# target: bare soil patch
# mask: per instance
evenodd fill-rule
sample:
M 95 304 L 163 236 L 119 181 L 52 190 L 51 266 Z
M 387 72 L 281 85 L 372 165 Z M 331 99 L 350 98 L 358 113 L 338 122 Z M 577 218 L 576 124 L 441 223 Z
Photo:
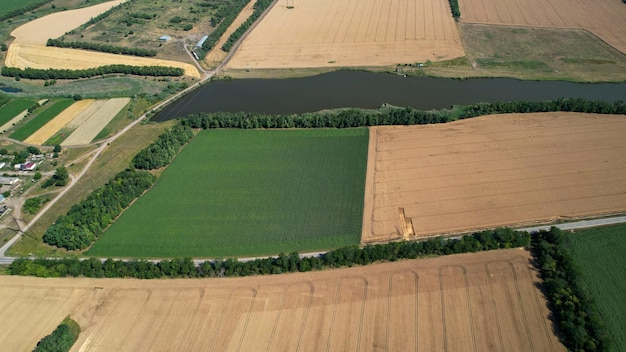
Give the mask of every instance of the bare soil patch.
M 626 117 L 619 115 L 600 115 L 556 112 L 551 113 L 491 115 L 439 125 L 378 127 L 371 129 L 368 168 L 362 242 L 374 242 L 400 238 L 404 235 L 399 209 L 403 209 L 417 237 L 446 233 L 464 232 L 500 226 L 509 226 L 620 212 L 626 210 L 626 165 L 623 157 L 626 153 Z
M 233 69 L 335 67 L 360 66 L 382 66 L 418 62 L 447 60 L 465 55 L 454 20 L 451 16 L 448 0 L 420 0 L 416 1 L 400 0 L 389 1 L 377 0 L 333 0 L 303 1 L 276 2 L 265 17 L 243 42 L 226 67 Z
M 141 350 L 184 351 L 253 351 L 277 350 L 286 351 L 360 350 L 364 351 L 393 350 L 446 350 L 565 351 L 553 332 L 545 299 L 536 286 L 540 281 L 535 270 L 530 265 L 530 253 L 521 249 L 505 250 L 381 264 L 346 269 L 263 277 L 148 281 L 111 279 L 45 279 L 0 276 L 0 318 L 15 323 L 0 332 L 0 343 L 9 350 L 32 349 L 39 339 L 50 332 L 68 313 L 81 325 L 82 332 L 72 351 L 98 351 L 102 350 L 135 351 Z
M 96 101 L 92 99 L 87 99 L 76 102 L 56 116 L 56 117 L 34 133 L 23 142 L 37 145 L 41 145 L 50 138 L 62 128 L 69 123 L 83 111 Z
M 114 98 L 105 101 L 83 122 L 61 143 L 62 146 L 75 145 L 81 145 L 90 143 L 111 120 L 130 102 L 130 98 Z
M 461 21 L 464 22 L 557 28 L 573 28 L 586 29 L 626 55 L 626 7 L 622 1 L 616 0 L 577 0 L 573 2 L 568 0 L 543 1 L 536 0 L 462 0 L 459 2 L 461 13 Z

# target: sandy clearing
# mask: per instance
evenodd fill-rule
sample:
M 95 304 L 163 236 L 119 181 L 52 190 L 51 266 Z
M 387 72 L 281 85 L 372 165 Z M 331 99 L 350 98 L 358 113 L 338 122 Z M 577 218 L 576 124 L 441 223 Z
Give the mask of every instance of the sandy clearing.
M 105 12 L 111 8 L 120 4 L 128 0 L 116 0 L 84 8 L 59 12 L 42 17 L 29 22 L 15 29 L 11 34 L 15 39 L 12 44 L 39 45 L 45 45 L 48 39 L 53 38 L 57 38 L 89 21 L 93 17 Z
M 527 351 L 531 340 L 534 350 L 566 351 L 553 334 L 544 297 L 535 285 L 539 282 L 537 272 L 529 265 L 530 253 L 520 249 L 505 250 L 381 264 L 337 270 L 276 276 L 222 279 L 158 280 L 83 279 L 45 279 L 5 276 L 0 277 L 0 296 L 6 304 L 0 316 L 5 321 L 19 322 L 14 329 L 0 331 L 0 343 L 11 350 L 30 350 L 40 338 L 54 329 L 67 313 L 81 324 L 82 332 L 72 351 L 99 351 L 106 350 L 129 351 L 145 350 L 174 351 L 296 350 L 307 351 L 338 350 L 354 347 L 362 351 L 394 350 L 441 350 L 455 346 L 470 350 L 474 347 L 491 346 L 490 350 Z M 466 323 L 457 332 L 451 328 Z M 489 318 L 489 324 L 480 325 Z
M 415 235 L 419 237 L 437 234 L 469 231 L 500 226 L 526 224 L 551 221 L 557 218 L 573 218 L 625 211 L 626 207 L 626 165 L 623 157 L 626 153 L 626 120 L 624 116 L 565 113 L 553 113 L 492 115 L 440 125 L 379 127 L 372 128 L 370 135 L 369 159 L 375 156 L 368 166 L 362 242 L 384 241 L 401 237 L 401 221 L 398 210 L 403 207 L 406 217 L 411 218 Z
M 90 143 L 111 120 L 130 102 L 130 98 L 113 98 L 103 102 L 102 106 L 97 106 L 97 109 L 68 136 L 61 144 L 62 146 L 81 145 Z M 74 124 L 73 120 L 70 124 Z
M 232 69 L 278 68 L 332 67 L 351 66 L 379 66 L 418 62 L 447 60 L 465 55 L 455 22 L 450 14 L 448 2 L 444 0 L 396 0 L 392 1 L 374 0 L 330 0 L 304 1 L 296 0 L 293 9 L 288 9 L 286 2 L 277 2 L 258 25 L 245 39 L 226 67 Z
M 212 50 L 205 56 L 204 62 L 210 67 L 216 67 L 220 65 L 228 54 L 221 49 L 223 45 L 234 31 L 251 16 L 254 11 L 254 5 L 256 2 L 255 0 L 251 0 L 242 10 L 232 23 L 223 34 L 217 42 Z
M 52 68 L 59 69 L 85 69 L 108 65 L 119 64 L 138 66 L 168 66 L 182 68 L 187 76 L 199 78 L 200 74 L 196 67 L 192 65 L 176 61 L 103 53 L 83 50 L 30 45 L 11 44 L 7 53 L 5 62 L 8 67 L 44 69 Z
M 626 54 L 626 6 L 619 0 L 577 0 L 573 2 L 568 0 L 540 1 L 542 0 L 460 0 L 461 22 L 540 27 L 563 28 L 573 28 L 586 29 L 621 52 Z
M 96 101 L 93 99 L 85 99 L 74 103 L 63 111 L 58 115 L 39 129 L 25 140 L 23 142 L 36 145 L 41 145 L 50 138 L 62 128 L 70 122 L 89 106 Z

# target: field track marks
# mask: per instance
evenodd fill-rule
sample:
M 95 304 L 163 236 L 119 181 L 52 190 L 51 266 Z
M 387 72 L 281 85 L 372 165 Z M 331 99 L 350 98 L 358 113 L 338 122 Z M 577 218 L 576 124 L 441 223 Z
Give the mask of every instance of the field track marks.
M 240 288 L 234 289 L 228 303 L 223 312 L 214 334 L 211 340 L 211 344 L 207 346 L 207 351 L 214 351 L 237 350 L 245 334 L 251 311 L 254 300 L 257 294 L 257 290 L 251 287 L 246 288 Z
M 277 325 L 283 311 L 285 299 L 287 293 L 288 287 L 285 287 L 282 294 L 276 318 L 276 320 L 273 325 L 272 328 L 271 334 L 270 334 L 266 350 L 268 352 L 271 350 L 272 343 L 276 332 Z
M 327 344 L 326 351 L 358 351 L 361 337 L 363 319 L 364 307 L 366 300 L 368 283 L 367 279 L 359 276 L 342 278 L 337 286 L 333 314 Z M 339 329 L 351 328 L 353 329 L 358 326 L 358 333 L 348 333 Z M 335 334 L 337 337 L 333 338 Z
M 444 351 L 444 339 L 443 310 L 440 291 L 441 287 L 438 272 L 429 270 L 430 271 L 419 272 L 418 293 L 419 297 L 418 306 L 418 313 L 419 321 L 424 322 L 418 325 L 418 351 Z
M 248 321 L 245 336 L 243 336 L 237 349 L 243 351 L 260 351 L 269 349 L 270 340 L 275 332 L 276 322 L 281 314 L 285 299 L 286 287 L 267 285 L 269 286 L 260 286 L 251 308 L 251 312 Z
M 98 324 L 90 335 L 85 338 L 92 338 L 89 350 L 119 350 L 135 325 L 134 324 L 139 317 L 143 308 L 152 295 L 152 291 L 148 289 L 112 289 L 108 300 L 95 313 L 94 319 L 97 321 L 98 317 L 104 317 Z
M 377 277 L 368 277 L 368 285 L 367 298 L 362 323 L 361 339 L 359 346 L 361 351 L 384 351 L 388 349 L 389 320 L 390 294 L 390 278 L 388 274 Z
M 387 328 L 388 330 L 386 351 L 418 351 L 418 293 L 419 277 L 415 272 L 409 271 L 392 273 L 389 277 L 389 291 L 388 298 L 389 308 L 387 322 Z M 394 328 L 390 328 L 393 323 Z
M 441 287 L 441 296 L 445 326 L 444 334 L 445 342 L 445 350 L 457 352 L 465 351 L 476 351 L 476 340 L 474 334 L 473 319 L 470 299 L 467 285 L 466 268 L 458 265 L 440 267 L 439 272 Z M 469 343 L 470 339 L 467 337 L 471 337 L 472 344 Z
M 190 320 L 190 326 L 178 349 L 180 351 L 201 351 L 206 349 L 210 345 L 222 318 L 225 309 L 229 302 L 232 291 L 232 289 L 202 288 L 201 297 L 193 315 L 188 317 Z
M 498 320 L 500 324 L 500 331 L 505 351 L 509 350 L 516 351 L 531 351 L 531 347 L 527 330 L 519 300 L 514 276 L 509 263 L 502 261 L 485 263 L 490 279 L 494 302 L 498 312 Z
M 153 340 L 147 350 L 151 351 L 160 351 L 167 352 L 175 350 L 181 344 L 184 337 L 189 331 L 189 327 L 202 297 L 202 290 L 195 288 L 178 289 L 169 307 L 169 311 L 165 315 L 160 324 Z
M 307 317 L 314 288 L 310 282 L 306 281 L 292 284 L 284 288 L 280 309 L 272 327 L 272 330 L 267 347 L 266 351 L 297 351 L 299 347 Z
M 192 309 L 193 313 L 186 316 L 188 320 L 187 325 L 182 335 L 179 343 L 176 348 L 176 352 L 183 351 L 182 347 L 185 342 L 191 337 L 190 333 L 192 324 L 198 317 L 200 306 L 204 298 L 207 289 L 199 289 L 200 293 L 196 304 Z
M 499 324 L 490 284 L 489 276 L 483 265 L 475 265 L 468 268 L 466 272 L 468 291 L 472 308 L 473 316 L 472 322 L 474 327 L 474 332 L 476 347 L 476 351 L 504 351 L 501 337 Z

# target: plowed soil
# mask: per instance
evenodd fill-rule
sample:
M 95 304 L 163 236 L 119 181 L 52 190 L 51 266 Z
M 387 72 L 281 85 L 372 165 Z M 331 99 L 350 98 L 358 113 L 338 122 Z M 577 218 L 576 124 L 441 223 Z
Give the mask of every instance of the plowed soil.
M 545 299 L 537 287 L 539 281 L 536 271 L 529 265 L 530 253 L 520 249 L 506 250 L 382 264 L 346 269 L 274 276 L 225 279 L 160 280 L 82 279 L 46 279 L 0 276 L 0 319 L 8 323 L 0 332 L 0 343 L 6 351 L 30 350 L 69 313 L 80 325 L 82 332 L 72 351 L 346 351 L 415 351 L 565 351 L 553 332 Z
M 314 1 L 300 0 L 289 0 L 276 2 L 266 16 L 243 42 L 227 67 L 235 69 L 266 68 L 293 68 L 359 66 L 380 66 L 452 59 L 465 55 L 456 25 L 451 15 L 447 0 L 318 0 Z
M 399 207 L 412 222 L 415 236 L 420 237 L 444 233 L 464 232 L 499 226 L 528 224 L 559 219 L 622 212 L 626 210 L 626 165 L 624 157 L 626 153 L 626 117 L 616 115 L 600 115 L 558 112 L 552 113 L 491 115 L 439 125 L 379 127 L 370 130 L 370 142 L 362 242 L 384 241 L 404 236 Z
M 621 0 L 556 0 L 552 1 L 532 0 L 460 0 L 461 22 L 557 28 L 571 28 L 586 29 L 621 52 L 626 54 L 626 6 Z

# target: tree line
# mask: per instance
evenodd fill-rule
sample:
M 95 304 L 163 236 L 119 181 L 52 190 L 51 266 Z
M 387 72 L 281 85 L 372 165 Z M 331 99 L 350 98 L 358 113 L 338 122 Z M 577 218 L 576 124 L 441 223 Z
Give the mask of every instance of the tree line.
M 76 70 L 64 69 L 37 69 L 29 68 L 23 69 L 12 67 L 3 67 L 1 72 L 2 76 L 19 78 L 44 80 L 55 79 L 75 79 L 88 78 L 110 74 L 128 74 L 142 76 L 182 76 L 185 71 L 181 68 L 162 66 L 136 66 L 117 64 L 115 65 L 109 65 L 93 68 Z
M 2 21 L 19 16 L 29 11 L 35 10 L 36 9 L 48 3 L 52 2 L 52 0 L 44 0 L 34 3 L 30 4 L 26 6 L 9 12 L 1 16 L 0 17 L 0 21 Z
M 530 245 L 530 235 L 525 232 L 519 232 L 506 228 L 501 228 L 479 232 L 454 239 L 431 238 L 424 241 L 409 241 L 393 242 L 362 247 L 354 246 L 335 249 L 318 256 L 301 258 L 297 252 L 243 262 L 233 258 L 209 260 L 197 265 L 189 258 L 168 259 L 155 262 L 143 260 L 131 260 L 127 261 L 108 259 L 104 261 L 94 258 L 83 260 L 76 258 L 51 259 L 43 258 L 31 260 L 27 258 L 16 259 L 9 267 L 9 273 L 13 275 L 23 275 L 43 277 L 76 277 L 80 276 L 101 278 L 128 277 L 147 279 L 170 277 L 174 278 L 185 277 L 234 277 L 278 274 L 290 272 L 305 272 L 329 268 L 346 267 L 406 259 L 510 248 L 525 247 Z
M 449 0 L 450 8 L 451 8 L 451 12 L 454 18 L 458 20 L 459 19 L 461 15 L 459 6 L 458 1 L 459 0 Z
M 232 47 L 250 27 L 273 2 L 273 0 L 257 0 L 254 5 L 254 11 L 247 20 L 243 23 L 233 32 L 222 46 L 221 49 L 226 52 L 230 51 Z
M 77 340 L 81 330 L 77 322 L 67 316 L 57 328 L 50 334 L 41 339 L 37 344 L 33 352 L 68 352 Z
M 127 169 L 114 176 L 108 183 L 92 192 L 86 199 L 72 206 L 66 214 L 59 217 L 54 224 L 49 227 L 44 234 L 43 241 L 47 244 L 71 250 L 84 249 L 91 245 L 116 218 L 133 201 L 151 187 L 155 180 L 155 176 L 145 171 Z
M 88 42 L 72 41 L 67 42 L 59 39 L 48 39 L 46 46 L 65 48 L 82 49 L 107 53 L 129 55 L 141 57 L 153 57 L 157 55 L 157 51 L 148 49 L 117 46 L 106 44 L 101 44 Z
M 131 163 L 134 168 L 142 170 L 150 170 L 157 169 L 161 167 L 169 165 L 173 159 L 184 145 L 193 137 L 193 132 L 190 127 L 179 123 L 159 136 L 155 142 L 135 155 Z
M 542 102 L 502 102 L 473 104 L 462 107 L 460 113 L 449 110 L 429 111 L 422 111 L 410 108 L 387 109 L 378 111 L 370 110 L 349 109 L 338 112 L 325 112 L 285 115 L 274 115 L 255 113 L 206 113 L 192 114 L 182 118 L 181 121 L 193 128 L 211 129 L 216 128 L 238 128 L 242 129 L 263 128 L 344 128 L 387 125 L 415 125 L 441 123 L 484 115 L 500 113 L 520 113 L 566 111 L 605 114 L 626 114 L 626 105 L 622 100 L 611 103 L 599 101 L 591 101 L 578 99 L 560 99 Z
M 565 345 L 571 351 L 605 351 L 609 349 L 610 339 L 603 325 L 595 304 L 583 288 L 580 272 L 564 243 L 564 235 L 558 228 L 553 227 L 548 231 L 542 231 L 534 235 L 532 239 L 531 250 L 537 262 L 552 311 L 557 322 Z
M 128 4 L 136 0 L 129 0 L 124 3 L 119 4 L 102 13 L 101 13 L 94 17 L 90 18 L 90 20 L 85 23 L 78 28 L 78 30 L 83 30 L 91 26 L 108 17 L 114 12 L 120 9 L 124 5 L 128 6 Z M 75 31 L 70 31 L 73 32 Z
M 225 32 L 245 6 L 248 3 L 247 0 L 235 0 L 231 2 L 222 4 L 211 19 L 211 25 L 213 26 L 217 25 L 214 31 L 209 34 L 202 47 L 203 56 L 213 48 L 219 39 Z

